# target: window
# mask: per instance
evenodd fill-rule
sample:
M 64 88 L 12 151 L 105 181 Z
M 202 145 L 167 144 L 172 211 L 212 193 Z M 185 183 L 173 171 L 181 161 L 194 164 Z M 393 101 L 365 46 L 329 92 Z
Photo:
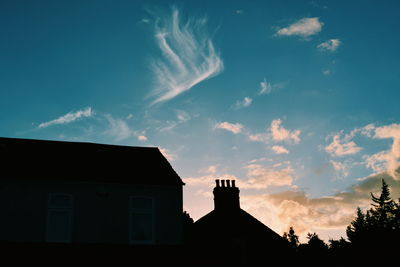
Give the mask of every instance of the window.
M 71 242 L 72 228 L 72 222 L 73 200 L 72 195 L 67 194 L 51 193 L 48 197 L 47 225 L 46 234 L 46 242 L 56 242 L 67 243 Z
M 139 197 L 133 196 L 129 198 L 130 204 L 129 208 L 130 218 L 130 235 L 129 237 L 130 243 L 145 243 L 149 244 L 154 242 L 154 202 L 152 198 L 146 197 Z

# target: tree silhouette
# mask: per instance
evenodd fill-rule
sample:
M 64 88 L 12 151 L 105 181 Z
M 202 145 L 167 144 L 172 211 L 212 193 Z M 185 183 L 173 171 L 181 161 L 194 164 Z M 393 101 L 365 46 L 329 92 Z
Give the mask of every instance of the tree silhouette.
M 316 233 L 308 233 L 306 238 L 309 239 L 307 243 L 300 244 L 298 248 L 298 252 L 300 255 L 302 265 L 313 266 L 320 266 L 324 265 L 329 266 L 326 263 L 328 256 L 328 247 L 326 243 L 322 240 L 319 237 Z
M 390 261 L 388 257 L 383 255 L 388 255 L 395 253 L 396 247 L 391 244 L 398 244 L 400 237 L 400 225 L 399 221 L 400 217 L 399 212 L 400 200 L 397 204 L 390 196 L 390 190 L 388 185 L 382 178 L 381 195 L 378 197 L 371 193 L 372 207 L 364 213 L 358 206 L 357 211 L 357 216 L 346 229 L 346 233 L 348 238 L 351 243 L 351 250 L 353 256 L 361 253 L 368 256 L 362 258 L 362 264 L 369 266 L 373 264 L 378 264 L 380 265 L 386 261 Z M 361 262 L 357 262 L 356 264 L 361 264 Z
M 393 221 L 394 212 L 395 208 L 394 202 L 390 196 L 390 191 L 388 186 L 386 182 L 382 179 L 381 195 L 377 198 L 372 192 L 371 195 L 373 203 L 371 204 L 374 208 L 370 209 L 371 215 L 371 219 L 369 223 L 374 225 L 375 227 L 379 227 L 385 229 L 390 228 Z
M 297 248 L 299 245 L 299 239 L 297 235 L 296 235 L 294 230 L 293 227 L 290 227 L 288 233 L 286 232 L 284 232 L 283 237 L 284 238 L 288 241 L 290 245 L 293 249 L 297 249 Z
M 355 243 L 360 243 L 366 235 L 367 229 L 368 229 L 367 225 L 366 216 L 358 206 L 357 208 L 357 215 L 356 217 L 350 224 L 347 228 L 346 231 L 347 236 L 350 242 Z M 369 212 L 367 212 L 367 213 L 369 217 Z
M 308 244 L 310 248 L 311 246 L 312 250 L 319 251 L 325 251 L 328 249 L 328 245 L 321 239 L 319 237 L 316 233 L 310 234 L 312 233 L 309 233 L 307 234 Z
M 194 220 L 191 218 L 189 213 L 185 211 L 182 214 L 183 233 L 183 239 L 184 243 L 188 243 L 192 237 L 193 226 Z

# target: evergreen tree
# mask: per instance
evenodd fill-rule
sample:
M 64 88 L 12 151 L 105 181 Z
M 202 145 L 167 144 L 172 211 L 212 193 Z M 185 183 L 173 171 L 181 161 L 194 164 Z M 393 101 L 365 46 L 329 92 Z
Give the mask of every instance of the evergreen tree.
M 348 264 L 348 259 L 350 256 L 350 242 L 347 241 L 342 237 L 338 240 L 329 239 L 329 260 L 332 266 L 351 266 L 351 264 Z
M 392 228 L 393 226 L 393 230 L 396 230 L 399 235 L 400 229 L 400 198 L 399 198 L 397 203 L 395 202 L 394 201 L 393 223 Z
M 357 208 L 357 216 L 346 229 L 346 233 L 351 245 L 351 251 L 352 255 L 363 253 L 370 256 L 363 258 L 363 262 L 356 262 L 355 257 L 352 263 L 358 265 L 366 265 L 370 266 L 376 264 L 380 265 L 381 263 L 390 260 L 387 258 L 376 257 L 381 254 L 381 256 L 396 253 L 397 247 L 392 245 L 397 243 L 400 239 L 400 216 L 399 212 L 400 200 L 398 204 L 390 196 L 390 190 L 388 184 L 382 179 L 381 193 L 379 197 L 378 197 L 371 193 L 372 207 L 365 213 L 362 212 L 360 208 Z
M 373 224 L 371 225 L 375 228 L 390 229 L 392 226 L 393 219 L 395 207 L 395 203 L 390 196 L 390 190 L 387 184 L 383 178 L 382 180 L 381 195 L 377 198 L 372 192 L 371 195 L 373 203 L 371 204 L 374 208 L 370 209 L 371 217 L 368 223 Z
M 347 236 L 350 242 L 355 243 L 361 242 L 365 234 L 368 227 L 367 228 L 366 216 L 358 206 L 357 209 L 357 215 L 356 217 L 350 224 L 347 228 L 346 231 Z M 369 213 L 367 212 L 368 217 L 369 217 Z

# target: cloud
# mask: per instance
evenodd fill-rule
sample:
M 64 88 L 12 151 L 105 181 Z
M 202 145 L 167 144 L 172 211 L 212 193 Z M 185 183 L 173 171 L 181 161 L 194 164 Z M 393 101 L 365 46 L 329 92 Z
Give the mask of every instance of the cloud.
M 343 134 L 343 131 L 337 134 L 333 135 L 333 140 L 329 145 L 325 147 L 325 151 L 329 153 L 333 156 L 341 156 L 357 154 L 362 148 L 357 145 L 352 139 L 359 135 L 374 139 L 392 139 L 393 141 L 389 149 L 381 151 L 371 155 L 363 155 L 363 160 L 364 158 L 367 167 L 372 169 L 376 173 L 387 172 L 394 177 L 398 177 L 400 179 L 395 172 L 400 166 L 400 124 L 392 124 L 378 127 L 373 124 L 369 124 L 363 127 L 353 129 L 349 134 Z
M 40 123 L 38 127 L 39 128 L 45 128 L 54 125 L 71 123 L 81 118 L 84 118 L 91 117 L 95 114 L 91 107 L 87 107 L 87 108 L 74 112 L 70 112 L 56 119 L 46 122 Z
M 292 187 L 292 183 L 294 179 L 294 171 L 289 161 L 282 163 L 270 166 L 266 166 L 259 163 L 252 163 L 245 166 L 246 176 L 244 179 L 240 179 L 234 175 L 225 173 L 223 174 L 216 175 L 217 167 L 218 166 L 212 165 L 205 169 L 200 170 L 201 173 L 208 173 L 207 175 L 198 177 L 192 177 L 184 178 L 185 183 L 191 186 L 200 186 L 213 187 L 215 183 L 215 179 L 224 179 L 235 180 L 238 187 L 245 189 L 251 189 L 260 190 L 265 189 L 271 186 L 288 186 Z
M 226 122 L 222 122 L 215 125 L 215 128 L 219 129 L 223 129 L 231 132 L 235 134 L 240 134 L 244 126 L 239 123 L 232 123 Z
M 244 97 L 244 99 L 242 100 L 238 100 L 235 104 L 233 108 L 235 109 L 239 109 L 247 107 L 251 105 L 252 103 L 252 98 L 248 97 Z
M 318 17 L 315 17 L 311 18 L 303 18 L 287 27 L 279 29 L 276 34 L 280 36 L 299 36 L 305 38 L 318 33 L 321 31 L 323 24 L 324 23 L 320 22 Z
M 271 140 L 277 142 L 282 142 L 298 144 L 301 140 L 300 137 L 301 131 L 299 130 L 288 130 L 284 128 L 281 124 L 282 124 L 282 120 L 280 119 L 276 119 L 272 121 L 270 126 L 267 130 L 267 132 L 263 133 L 249 134 L 247 135 L 250 141 L 262 142 L 268 144 Z
M 308 3 L 314 7 L 321 9 L 327 9 L 328 7 L 328 6 L 321 4 L 318 3 L 314 1 L 312 1 Z
M 106 119 L 107 123 L 106 130 L 102 133 L 112 138 L 117 142 L 125 140 L 132 137 L 136 137 L 138 141 L 147 141 L 147 136 L 145 135 L 145 131 L 136 131 L 131 129 L 127 122 L 123 119 L 119 118 L 115 118 L 110 114 L 105 114 L 104 117 Z
M 265 77 L 264 79 L 261 83 L 260 81 L 260 90 L 258 94 L 261 95 L 267 94 L 271 93 L 272 89 L 272 85 L 266 81 Z
M 317 48 L 321 51 L 326 51 L 333 52 L 337 50 L 337 48 L 343 43 L 338 39 L 330 39 L 318 45 Z
M 189 121 L 191 118 L 191 116 L 186 112 L 182 110 L 177 110 L 176 113 L 177 118 L 179 122 L 179 123 L 183 123 Z
M 339 157 L 347 155 L 352 155 L 358 153 L 362 148 L 357 146 L 357 144 L 353 141 L 349 140 L 351 136 L 345 136 L 342 140 L 341 137 L 341 133 L 340 133 L 333 136 L 333 140 L 332 141 L 329 145 L 325 147 L 325 151 L 333 156 L 337 156 Z
M 388 153 L 386 152 L 388 151 L 383 151 L 370 155 L 364 155 L 363 158 L 365 160 L 366 164 L 367 167 L 370 168 L 377 173 L 386 171 L 388 169 L 387 162 L 389 162 L 390 158 Z
M 271 186 L 292 186 L 294 171 L 289 162 L 285 168 L 279 168 L 280 166 L 267 167 L 260 164 L 250 164 L 246 166 L 248 179 L 244 181 L 239 180 L 238 183 L 239 187 L 246 189 L 265 189 Z
M 331 70 L 327 69 L 322 71 L 323 75 L 327 76 L 331 74 Z
M 336 173 L 337 173 L 338 177 L 342 178 L 343 177 L 347 177 L 349 175 L 349 171 L 350 167 L 347 163 L 335 161 L 334 160 L 330 160 L 330 162 L 332 166 Z
M 174 121 L 170 121 L 168 120 L 164 123 L 167 124 L 163 126 L 158 128 L 158 131 L 161 132 L 168 132 L 173 130 L 178 124 L 178 122 Z
M 176 110 L 176 118 L 177 120 L 170 121 L 170 120 L 165 121 L 165 125 L 162 125 L 164 126 L 158 128 L 158 131 L 161 132 L 169 132 L 176 128 L 179 125 L 187 122 L 191 120 L 191 116 L 186 112 L 182 110 Z
M 128 125 L 124 120 L 117 118 L 115 118 L 109 114 L 106 114 L 105 117 L 108 122 L 108 128 L 105 132 L 105 134 L 113 138 L 117 141 L 121 141 L 127 139 L 132 136 L 136 134 L 132 131 Z
M 269 143 L 267 142 L 270 140 L 270 136 L 268 134 L 264 133 L 260 133 L 256 134 L 249 134 L 248 137 L 250 141 L 259 142 Z
M 149 24 L 150 23 L 150 19 L 146 18 L 142 18 L 141 20 L 136 23 L 139 24 Z
M 295 130 L 291 131 L 286 129 L 282 126 L 281 127 L 282 121 L 281 119 L 275 119 L 277 120 L 273 120 L 271 124 L 271 128 L 270 128 L 273 140 L 278 141 L 294 142 L 295 144 L 299 143 L 301 139 L 300 138 L 301 131 L 299 130 Z
M 297 234 L 303 238 L 307 232 L 326 233 L 322 236 L 326 241 L 330 238 L 338 239 L 341 236 L 345 237 L 345 230 L 347 225 L 354 219 L 357 206 L 363 209 L 370 208 L 370 192 L 379 194 L 381 185 L 381 179 L 384 179 L 389 184 L 391 191 L 391 196 L 395 199 L 400 196 L 400 182 L 395 180 L 390 176 L 384 173 L 380 173 L 363 179 L 356 184 L 350 187 L 345 191 L 337 192 L 331 196 L 327 196 L 312 198 L 303 191 L 296 190 L 292 190 L 271 194 L 241 195 L 241 206 L 280 234 L 288 230 L 289 226 L 293 226 Z M 332 232 L 336 235 L 332 237 Z
M 215 165 L 211 165 L 206 168 L 200 170 L 199 172 L 202 173 L 211 174 L 215 174 L 217 171 L 217 167 L 219 166 Z
M 230 180 L 237 180 L 239 179 L 235 176 L 230 174 L 214 175 L 216 174 L 211 174 L 207 175 L 198 177 L 191 177 L 183 178 L 183 181 L 189 186 L 204 186 L 210 188 L 214 187 L 215 185 L 215 180 L 217 179 Z
M 285 147 L 276 145 L 274 146 L 272 146 L 272 150 L 277 154 L 289 154 L 289 152 Z
M 154 104 L 170 100 L 182 93 L 189 90 L 196 85 L 203 81 L 219 74 L 223 69 L 223 62 L 212 41 L 206 30 L 207 19 L 200 19 L 192 18 L 187 21 L 182 23 L 179 10 L 176 8 L 172 8 L 172 15 L 157 19 L 155 27 L 155 37 L 162 54 L 162 58 L 155 59 L 151 66 L 153 72 L 155 76 L 156 86 L 151 95 L 156 98 L 151 104 Z
M 171 151 L 165 148 L 159 147 L 160 152 L 161 152 L 166 159 L 171 162 L 175 160 L 178 157 L 175 154 L 171 153 Z
M 137 140 L 142 141 L 146 141 L 149 139 L 144 135 L 140 135 L 136 137 L 139 139 Z
M 400 166 L 400 124 L 385 125 L 387 126 L 377 127 L 370 125 L 363 127 L 367 135 L 370 131 L 375 130 L 375 135 L 373 135 L 373 139 L 392 139 L 393 141 L 389 150 L 380 152 L 369 156 L 364 156 L 367 162 L 367 166 L 378 172 L 385 170 L 394 177 L 400 178 L 394 173 Z M 365 130 L 366 128 L 369 132 Z

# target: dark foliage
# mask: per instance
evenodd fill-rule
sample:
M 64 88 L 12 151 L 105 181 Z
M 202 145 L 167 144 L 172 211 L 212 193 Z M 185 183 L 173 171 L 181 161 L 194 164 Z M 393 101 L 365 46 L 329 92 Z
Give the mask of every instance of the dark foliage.
M 303 244 L 299 244 L 297 236 L 292 226 L 283 236 L 292 247 L 296 249 L 300 266 L 380 266 L 392 262 L 398 249 L 398 243 L 400 239 L 400 199 L 396 202 L 390 195 L 390 188 L 386 182 L 382 180 L 381 193 L 378 197 L 371 193 L 371 208 L 365 211 L 360 208 L 356 209 L 356 216 L 347 228 L 346 233 L 348 241 L 342 237 L 338 240 L 329 239 L 329 245 L 319 238 L 316 233 L 308 233 L 307 237 L 308 242 Z

